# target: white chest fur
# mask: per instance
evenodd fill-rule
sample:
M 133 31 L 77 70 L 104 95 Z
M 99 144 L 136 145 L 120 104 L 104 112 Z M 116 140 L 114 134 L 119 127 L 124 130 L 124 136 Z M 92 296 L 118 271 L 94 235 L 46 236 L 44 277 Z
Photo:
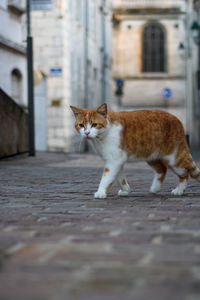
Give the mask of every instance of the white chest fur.
M 115 125 L 108 124 L 106 130 L 106 131 L 103 136 L 94 140 L 93 141 L 93 142 L 95 149 L 100 156 L 106 161 L 111 161 L 121 159 L 126 156 L 125 152 L 120 149 L 120 139 L 121 129 L 122 129 L 121 125 Z

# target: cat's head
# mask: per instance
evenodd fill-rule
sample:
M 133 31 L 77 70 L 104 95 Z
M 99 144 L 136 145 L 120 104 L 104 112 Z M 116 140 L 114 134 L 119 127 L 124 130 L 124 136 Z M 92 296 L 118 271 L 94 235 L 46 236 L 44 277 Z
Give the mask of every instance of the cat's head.
M 80 133 L 82 137 L 89 139 L 95 139 L 95 138 L 100 136 L 105 132 L 107 123 L 107 104 L 105 103 L 94 109 L 84 109 L 73 106 L 70 106 L 76 118 L 75 125 L 76 130 Z

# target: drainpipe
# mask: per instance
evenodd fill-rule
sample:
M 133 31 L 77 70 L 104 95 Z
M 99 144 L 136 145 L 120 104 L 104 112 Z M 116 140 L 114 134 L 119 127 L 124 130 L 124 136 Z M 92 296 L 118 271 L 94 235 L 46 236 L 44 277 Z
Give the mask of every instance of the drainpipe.
M 89 8 L 88 1 L 90 0 L 85 0 L 85 23 L 84 42 L 84 72 L 84 95 L 83 104 L 84 108 L 88 108 L 89 102 L 89 91 L 88 74 L 88 44 L 89 26 L 89 11 L 88 13 Z M 83 145 L 83 150 L 84 152 L 88 152 L 89 151 L 89 147 L 87 142 L 85 141 Z M 77 46 L 78 48 L 78 45 Z
M 35 139 L 34 118 L 34 92 L 33 85 L 34 87 L 33 80 L 33 40 L 31 35 L 30 16 L 30 1 L 26 0 L 26 5 L 27 25 L 27 48 L 26 52 L 27 58 L 27 67 L 28 87 L 28 125 L 29 145 L 29 155 L 31 156 L 35 156 Z
M 89 7 L 88 6 L 88 0 L 85 0 L 85 27 L 84 44 L 84 61 L 85 67 L 84 65 L 85 70 L 84 81 L 84 101 L 83 105 L 86 109 L 88 106 L 88 38 L 89 28 L 88 11 Z
M 102 0 L 102 14 L 101 18 L 102 32 L 102 70 L 101 87 L 101 101 L 103 104 L 106 100 L 106 29 L 105 16 L 106 0 Z
M 190 29 L 191 18 L 192 10 L 192 4 L 191 0 L 189 0 L 186 4 L 186 15 L 185 22 L 186 34 L 185 38 L 186 42 L 186 62 L 185 66 L 186 74 L 186 81 L 185 79 L 186 85 L 185 87 L 186 91 L 186 100 L 185 104 L 186 112 L 186 135 L 187 139 L 192 146 L 193 142 L 193 96 L 193 91 L 192 70 L 192 58 L 191 54 Z
M 198 69 L 196 75 L 197 84 L 196 82 L 197 89 L 197 107 L 196 111 L 197 129 L 197 148 L 198 160 L 200 156 L 200 123 L 200 27 L 198 30 L 198 41 L 197 45 L 198 49 Z M 198 14 L 198 18 L 199 20 L 199 16 Z

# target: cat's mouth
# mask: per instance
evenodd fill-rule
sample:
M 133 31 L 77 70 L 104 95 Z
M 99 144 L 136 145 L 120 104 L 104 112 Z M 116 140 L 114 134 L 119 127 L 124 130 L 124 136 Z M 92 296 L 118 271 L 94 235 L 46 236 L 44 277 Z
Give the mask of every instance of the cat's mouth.
M 97 136 L 92 136 L 94 135 L 90 136 L 86 136 L 84 137 L 88 140 L 93 140 L 97 138 Z

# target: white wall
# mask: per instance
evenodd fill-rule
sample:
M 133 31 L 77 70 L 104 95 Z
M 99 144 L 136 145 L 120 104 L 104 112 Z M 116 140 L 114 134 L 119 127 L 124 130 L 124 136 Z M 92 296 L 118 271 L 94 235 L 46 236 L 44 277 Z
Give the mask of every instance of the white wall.
M 0 58 L 1 62 L 0 75 L 0 86 L 8 95 L 12 96 L 12 87 L 11 74 L 14 69 L 17 69 L 20 73 L 22 77 L 22 82 L 21 99 L 17 102 L 25 107 L 27 104 L 27 77 L 26 55 L 15 49 L 21 47 L 25 50 L 26 43 L 25 42 L 25 14 L 18 14 L 8 9 L 7 0 L 1 0 L 0 7 Z M 6 43 L 9 46 L 5 46 Z
M 74 117 L 69 107 L 70 105 L 74 105 L 84 107 L 85 83 L 86 76 L 85 73 L 85 10 L 86 0 L 63 0 L 61 1 L 54 1 L 53 10 L 44 12 L 38 11 L 32 11 L 32 30 L 34 38 L 34 49 L 35 61 L 34 68 L 41 71 L 46 75 L 47 89 L 48 123 L 48 149 L 53 150 L 78 150 L 77 144 L 79 140 L 73 126 L 74 121 Z M 101 48 L 102 44 L 101 25 L 101 15 L 100 6 L 102 2 L 101 0 L 94 1 L 88 0 L 88 18 L 89 22 L 88 43 L 88 107 L 95 107 L 101 103 L 101 79 L 102 57 Z M 62 74 L 56 76 L 50 75 L 49 70 L 53 67 L 62 67 Z M 107 82 L 107 91 L 111 90 L 111 75 L 108 71 Z M 110 27 L 109 35 L 111 32 L 111 18 L 107 22 L 107 27 Z M 59 100 L 59 106 L 53 106 L 54 100 Z M 111 58 L 111 49 L 109 45 L 107 50 Z M 111 41 L 111 36 L 107 36 L 107 40 Z

